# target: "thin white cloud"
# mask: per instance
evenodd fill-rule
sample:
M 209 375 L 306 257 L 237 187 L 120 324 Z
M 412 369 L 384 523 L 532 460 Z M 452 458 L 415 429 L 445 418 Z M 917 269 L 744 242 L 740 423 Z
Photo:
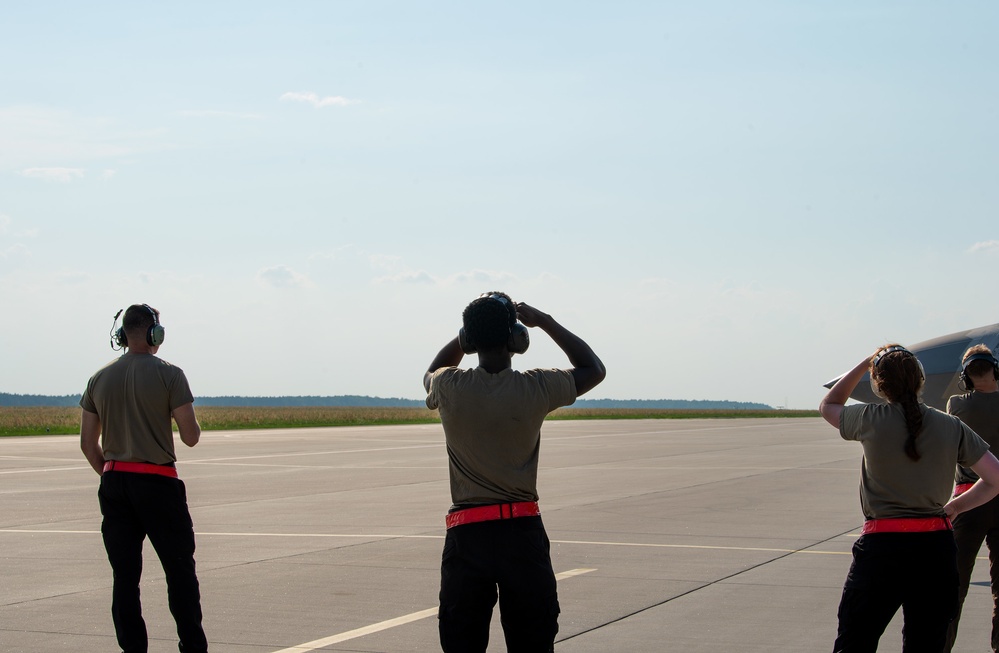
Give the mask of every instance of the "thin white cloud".
M 311 285 L 307 277 L 286 265 L 277 265 L 261 269 L 257 274 L 257 280 L 269 287 L 280 288 L 305 287 Z
M 30 252 L 29 248 L 25 245 L 21 243 L 17 243 L 0 251 L 0 259 L 7 259 L 22 258 L 28 256 Z
M 77 179 L 83 178 L 85 174 L 85 169 L 79 168 L 50 167 L 44 168 L 28 168 L 21 171 L 21 175 L 25 177 L 63 183 L 67 183 Z
M 333 106 L 346 106 L 359 103 L 359 100 L 350 99 L 342 96 L 331 96 L 321 97 L 317 94 L 313 92 L 286 92 L 280 98 L 281 101 L 287 101 L 307 103 L 318 109 Z
M 374 279 L 373 282 L 377 284 L 384 283 L 392 284 L 396 283 L 407 284 L 428 284 L 432 285 L 438 283 L 438 280 L 427 272 L 422 270 L 410 270 L 397 274 L 384 276 Z
M 13 219 L 9 216 L 4 214 L 0 214 L 0 236 L 9 235 L 15 238 L 36 238 L 39 234 L 39 230 L 37 227 L 27 228 L 20 227 L 16 228 Z
M 519 278 L 510 272 L 477 269 L 459 272 L 445 277 L 437 277 L 423 270 L 405 269 L 394 274 L 383 276 L 374 280 L 375 283 L 424 283 L 447 286 L 471 283 L 479 285 L 504 285 Z
M 969 253 L 983 252 L 999 252 L 999 240 L 992 240 L 988 241 L 984 241 L 976 243 L 969 249 Z
M 104 169 L 101 174 L 102 179 L 109 180 L 115 176 L 117 171 L 113 169 Z
M 131 156 L 138 152 L 164 151 L 176 147 L 167 140 L 171 135 L 163 128 L 133 129 L 110 117 L 86 115 L 36 106 L 0 107 L 0 167 L 11 170 L 19 170 L 36 165 L 40 161 L 61 161 L 86 162 Z M 109 164 L 93 164 L 104 168 Z
M 179 116 L 194 118 L 219 118 L 247 120 L 262 120 L 264 116 L 252 113 L 245 113 L 217 110 L 184 110 L 179 112 Z
M 481 283 L 503 283 L 516 280 L 516 275 L 508 272 L 477 269 L 458 273 L 449 277 L 444 281 L 447 283 L 466 283 L 470 282 Z

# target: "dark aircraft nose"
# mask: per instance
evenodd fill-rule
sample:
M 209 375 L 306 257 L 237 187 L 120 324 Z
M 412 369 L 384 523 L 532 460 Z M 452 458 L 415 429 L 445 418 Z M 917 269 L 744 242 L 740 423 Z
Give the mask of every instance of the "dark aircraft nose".
M 906 348 L 915 354 L 922 364 L 926 375 L 926 379 L 922 399 L 926 404 L 945 411 L 948 398 L 956 394 L 962 394 L 965 390 L 959 386 L 962 355 L 972 344 L 985 343 L 995 352 L 999 343 L 999 323 L 988 326 L 955 333 L 921 342 Z M 871 390 L 869 376 L 865 375 L 851 396 L 855 400 L 869 403 L 882 402 Z M 841 375 L 824 384 L 824 388 L 831 388 Z

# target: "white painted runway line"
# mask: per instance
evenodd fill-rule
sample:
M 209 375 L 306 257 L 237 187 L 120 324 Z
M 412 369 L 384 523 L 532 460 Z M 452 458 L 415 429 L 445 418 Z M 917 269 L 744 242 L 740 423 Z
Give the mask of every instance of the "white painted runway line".
M 405 615 L 349 631 L 280 650 L 274 653 L 305 653 L 326 646 L 350 640 L 437 615 L 439 608 L 435 607 Z M 556 579 L 560 581 L 597 570 L 590 568 L 579 568 L 556 574 Z
M 850 551 L 829 551 L 813 549 L 802 549 L 684 544 L 646 543 L 605 541 L 563 540 L 551 539 L 551 544 L 618 547 L 703 550 L 762 552 L 786 554 L 791 553 L 836 555 L 850 555 Z M 374 541 L 400 539 L 426 539 L 443 540 L 445 535 L 439 534 L 350 533 L 285 533 L 263 532 L 207 532 L 196 531 L 196 537 L 278 538 L 301 539 L 369 539 Z M 100 530 L 72 530 L 0 528 L 0 533 L 25 534 L 100 535 Z M 844 536 L 851 537 L 852 533 Z

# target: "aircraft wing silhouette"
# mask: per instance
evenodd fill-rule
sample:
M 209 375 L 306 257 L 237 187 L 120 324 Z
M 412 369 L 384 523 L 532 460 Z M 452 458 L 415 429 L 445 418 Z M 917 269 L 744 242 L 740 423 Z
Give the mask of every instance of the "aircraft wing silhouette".
M 945 410 L 947 401 L 950 396 L 964 393 L 963 389 L 958 385 L 961 371 L 961 357 L 968 347 L 981 343 L 985 344 L 995 353 L 999 347 L 999 323 L 958 332 L 917 343 L 906 348 L 915 354 L 922 364 L 927 377 L 922 398 L 925 403 L 941 410 Z M 884 402 L 874 394 L 870 387 L 869 376 L 866 373 L 850 397 L 856 400 L 868 403 Z M 823 387 L 830 388 L 844 375 L 840 375 L 826 383 Z

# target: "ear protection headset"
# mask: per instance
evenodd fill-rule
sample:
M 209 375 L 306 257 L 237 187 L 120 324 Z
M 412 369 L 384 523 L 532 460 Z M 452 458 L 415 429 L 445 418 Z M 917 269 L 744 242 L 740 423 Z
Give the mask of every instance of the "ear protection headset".
M 975 353 L 968 357 L 962 364 L 962 370 L 960 374 L 960 379 L 967 390 L 974 390 L 974 385 L 972 379 L 968 376 L 967 371 L 971 363 L 978 361 L 987 361 L 992 364 L 994 377 L 999 381 L 999 361 L 996 357 L 989 353 Z
M 506 297 L 496 294 L 487 294 L 479 296 L 499 302 L 507 309 L 509 315 L 507 349 L 513 354 L 522 354 L 527 351 L 530 341 L 528 329 L 524 325 L 517 322 L 516 309 Z M 473 354 L 477 352 L 477 347 L 462 327 L 459 331 L 459 344 L 464 354 Z
M 870 382 L 871 388 L 875 395 L 884 400 L 888 400 L 887 396 L 882 392 L 875 378 L 873 373 L 883 358 L 887 355 L 896 352 L 903 352 L 915 360 L 919 368 L 921 377 L 925 382 L 925 372 L 922 364 L 914 354 L 902 346 L 895 345 L 886 348 L 879 352 L 874 358 L 871 367 Z
M 147 304 L 140 305 L 149 312 L 152 317 L 153 322 L 146 331 L 145 337 L 146 343 L 150 346 L 159 346 L 165 341 L 165 329 L 159 322 L 158 315 L 154 309 Z M 111 332 L 111 346 L 113 350 L 121 350 L 127 346 L 127 337 L 123 327 L 115 328 L 118 319 L 121 315 L 124 309 L 120 309 L 114 317 L 114 321 Z

